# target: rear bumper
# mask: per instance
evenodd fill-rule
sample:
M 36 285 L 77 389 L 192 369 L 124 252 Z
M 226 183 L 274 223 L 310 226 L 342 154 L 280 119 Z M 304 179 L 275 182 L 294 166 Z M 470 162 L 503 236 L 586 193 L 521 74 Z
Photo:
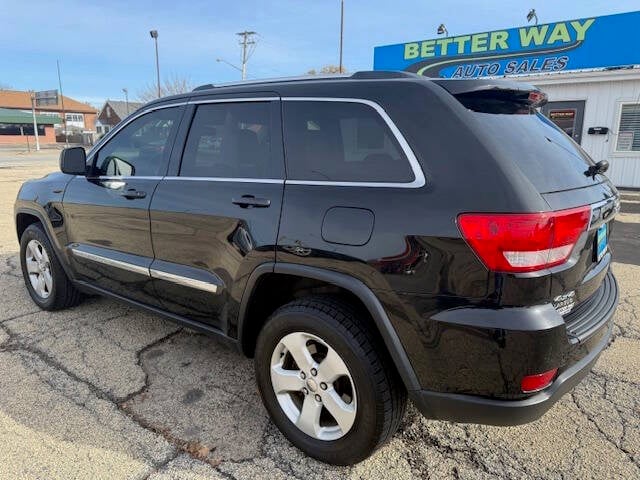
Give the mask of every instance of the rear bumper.
M 548 388 L 531 396 L 520 399 L 508 399 L 496 398 L 492 395 L 472 395 L 439 391 L 423 390 L 409 391 L 410 397 L 422 414 L 429 418 L 466 423 L 476 423 L 496 425 L 515 425 L 530 422 L 542 416 L 552 405 L 573 388 L 588 374 L 609 341 L 613 327 L 613 317 L 618 299 L 618 288 L 613 274 L 608 272 L 600 290 L 600 298 L 587 313 L 597 325 L 598 329 L 590 329 L 588 337 L 583 335 L 579 340 L 569 332 L 568 326 L 562 325 L 564 346 L 561 353 L 556 342 L 555 346 L 543 343 L 531 347 L 542 355 L 533 358 L 544 358 L 552 363 L 541 362 L 539 369 L 532 369 L 531 363 L 524 372 L 528 374 L 544 371 L 554 366 L 560 367 L 559 375 Z M 527 314 L 532 321 L 537 316 L 536 325 L 551 327 L 547 332 L 556 332 L 553 336 L 547 337 L 547 341 L 559 338 L 558 326 L 552 326 L 553 322 L 544 315 L 547 309 L 539 309 L 531 318 L 531 311 Z M 512 352 L 505 356 L 506 344 L 500 362 L 503 367 L 498 374 L 505 374 L 504 364 L 515 365 L 531 352 L 522 349 L 519 354 Z M 546 337 L 539 337 L 534 329 L 528 333 L 540 341 Z M 514 380 L 520 377 L 516 374 L 508 377 Z M 519 323 L 516 318 L 511 318 L 513 323 Z M 453 369 L 450 376 L 455 377 L 456 373 Z M 545 353 L 545 344 L 549 349 Z
M 552 385 L 543 391 L 523 400 L 498 400 L 468 395 L 433 392 L 423 390 L 410 392 L 410 398 L 422 414 L 429 418 L 466 423 L 476 423 L 494 425 L 516 425 L 530 422 L 539 418 L 557 401 L 565 394 L 575 387 L 589 372 L 608 343 L 614 323 L 610 322 L 606 334 L 589 354 L 580 361 L 563 371 L 557 378 Z

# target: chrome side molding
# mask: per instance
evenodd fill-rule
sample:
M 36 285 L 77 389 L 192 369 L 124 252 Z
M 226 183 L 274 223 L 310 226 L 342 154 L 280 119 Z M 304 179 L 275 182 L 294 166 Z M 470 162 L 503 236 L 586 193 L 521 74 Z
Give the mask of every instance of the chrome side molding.
M 213 293 L 216 293 L 218 289 L 218 285 L 208 282 L 170 273 L 152 268 L 149 270 L 151 278 L 172 282 L 181 285 Z
M 144 275 L 149 276 L 149 268 L 127 262 L 114 259 L 104 256 L 84 251 L 77 248 L 71 247 L 71 250 L 74 256 L 86 259 L 114 267 Z
M 71 246 L 70 250 L 75 257 L 82 258 L 106 265 L 146 276 L 150 278 L 167 281 L 192 288 L 213 293 L 218 293 L 219 285 L 209 282 L 171 273 L 153 268 L 145 267 L 128 262 L 111 258 L 106 256 L 88 252 L 77 247 Z

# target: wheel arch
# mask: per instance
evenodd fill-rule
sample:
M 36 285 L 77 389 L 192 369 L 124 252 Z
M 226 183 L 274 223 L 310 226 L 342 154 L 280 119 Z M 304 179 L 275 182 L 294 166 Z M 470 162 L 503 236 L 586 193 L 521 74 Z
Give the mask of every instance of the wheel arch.
M 16 213 L 15 218 L 16 233 L 17 233 L 18 240 L 19 242 L 24 232 L 30 225 L 35 223 L 39 223 L 43 224 L 43 227 L 46 228 L 41 217 L 37 212 L 33 211 L 29 211 L 21 210 Z
M 36 223 L 40 224 L 52 247 L 53 253 L 70 279 L 74 278 L 70 267 L 62 250 L 57 238 L 53 233 L 51 224 L 47 219 L 46 214 L 32 208 L 20 207 L 15 210 L 15 215 L 16 231 L 19 243 L 23 233 L 29 226 Z
M 417 377 L 401 342 L 384 308 L 372 290 L 359 280 L 347 274 L 310 266 L 286 263 L 269 263 L 258 266 L 251 274 L 246 285 L 239 309 L 237 329 L 239 347 L 245 355 L 252 356 L 255 345 L 255 340 L 268 315 L 260 315 L 256 317 L 252 315 L 252 305 L 261 293 L 261 281 L 276 275 L 290 276 L 302 280 L 315 281 L 334 286 L 355 297 L 367 311 L 385 345 L 402 380 L 408 390 L 419 390 L 420 386 Z

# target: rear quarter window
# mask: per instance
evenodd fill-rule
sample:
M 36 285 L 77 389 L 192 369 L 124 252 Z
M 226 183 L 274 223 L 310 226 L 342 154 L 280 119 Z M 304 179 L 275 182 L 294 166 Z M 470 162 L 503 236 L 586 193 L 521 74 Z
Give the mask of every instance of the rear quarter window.
M 284 121 L 284 132 L 287 172 L 287 178 L 294 180 L 352 182 L 408 183 L 414 181 L 415 177 L 408 160 L 390 129 L 375 109 L 366 104 L 342 101 L 320 101 L 285 101 L 283 105 Z

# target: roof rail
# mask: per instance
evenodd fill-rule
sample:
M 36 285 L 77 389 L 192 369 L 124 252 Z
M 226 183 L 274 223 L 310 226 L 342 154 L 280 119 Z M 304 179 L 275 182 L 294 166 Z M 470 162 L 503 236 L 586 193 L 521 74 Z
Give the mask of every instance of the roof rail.
M 248 80 L 216 84 L 206 84 L 196 87 L 193 91 L 199 91 L 222 87 L 263 84 L 280 83 L 306 81 L 345 79 L 378 79 L 401 78 L 408 78 L 416 76 L 416 74 L 399 71 L 360 71 L 353 74 L 337 74 L 315 75 L 296 76 L 264 79 Z

